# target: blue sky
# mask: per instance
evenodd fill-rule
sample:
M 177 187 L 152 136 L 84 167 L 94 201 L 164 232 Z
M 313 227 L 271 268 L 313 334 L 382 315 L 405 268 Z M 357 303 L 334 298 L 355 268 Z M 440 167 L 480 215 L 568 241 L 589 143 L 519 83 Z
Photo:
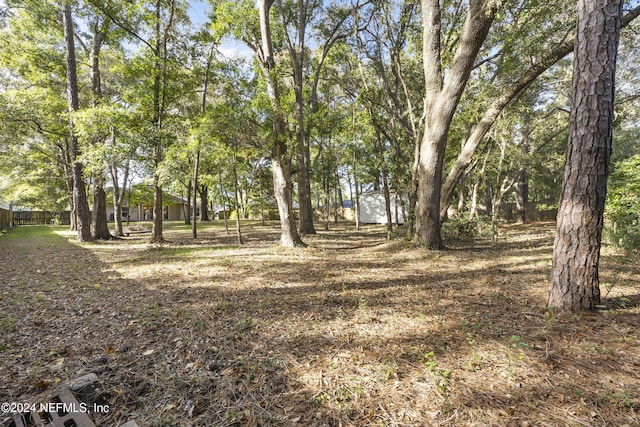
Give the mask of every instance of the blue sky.
M 201 25 L 207 21 L 207 17 L 210 7 L 206 0 L 190 0 L 189 15 L 192 21 L 196 25 Z
M 210 6 L 207 0 L 190 0 L 189 16 L 193 24 L 197 27 L 207 23 Z M 253 53 L 243 44 L 234 40 L 224 40 L 219 49 L 222 54 L 231 58 L 240 56 L 246 58 L 251 57 Z

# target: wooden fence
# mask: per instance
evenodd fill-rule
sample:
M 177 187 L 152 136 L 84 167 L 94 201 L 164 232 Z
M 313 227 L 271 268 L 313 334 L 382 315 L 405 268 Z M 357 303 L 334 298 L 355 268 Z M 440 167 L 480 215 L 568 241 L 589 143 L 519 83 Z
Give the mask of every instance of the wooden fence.
M 13 226 L 26 225 L 52 225 L 50 224 L 66 225 L 70 224 L 70 212 L 68 211 L 61 212 L 43 211 L 13 211 Z
M 9 210 L 4 209 L 0 208 L 0 230 L 6 230 L 10 227 L 11 223 L 11 216 L 12 212 Z

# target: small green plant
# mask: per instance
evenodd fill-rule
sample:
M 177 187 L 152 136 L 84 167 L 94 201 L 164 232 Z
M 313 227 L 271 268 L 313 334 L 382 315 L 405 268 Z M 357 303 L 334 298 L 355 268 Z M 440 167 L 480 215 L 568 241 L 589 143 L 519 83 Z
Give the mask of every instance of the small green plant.
M 345 385 L 340 387 L 337 391 L 337 395 L 336 397 L 338 401 L 343 402 L 347 402 L 353 400 L 355 400 L 365 392 L 361 386 L 357 385 L 349 386 Z
M 509 339 L 513 347 L 519 348 L 530 349 L 530 346 L 522 340 L 522 338 L 518 335 L 511 335 Z
M 321 405 L 325 405 L 329 403 L 329 399 L 328 395 L 324 392 L 321 392 L 317 394 L 317 395 L 313 397 L 313 401 L 318 404 Z
M 633 341 L 633 340 L 637 338 L 638 337 L 630 336 L 623 336 L 619 338 L 619 341 L 623 343 L 629 343 Z
M 545 320 L 545 327 L 549 327 L 550 326 L 552 322 L 557 321 L 557 317 L 555 316 L 555 312 L 553 308 L 554 307 L 547 307 L 546 311 L 547 311 L 546 317 Z
M 395 376 L 397 369 L 397 365 L 391 361 L 386 360 L 380 364 L 378 372 L 379 376 L 384 382 L 388 381 Z
M 605 282 L 606 283 L 601 283 L 601 288 L 602 286 L 605 290 L 604 297 L 603 295 L 602 299 L 606 299 L 614 287 L 615 286 L 613 283 Z
M 417 357 L 419 363 L 423 364 L 428 371 L 432 372 L 436 369 L 437 365 L 437 364 L 434 359 L 434 352 L 432 351 L 423 354 L 423 353 L 419 351 L 420 350 L 416 348 L 415 350 L 418 350 Z
M 630 408 L 634 407 L 636 404 L 634 401 L 634 397 L 632 393 L 625 391 L 615 391 L 604 387 L 604 396 L 600 396 L 598 400 L 605 404 L 607 404 L 619 408 L 623 407 Z
M 247 317 L 244 318 L 239 320 L 235 323 L 235 329 L 239 332 L 244 332 L 249 330 L 253 328 L 257 323 L 256 319 L 251 319 Z
M 433 374 L 437 382 L 437 385 L 441 395 L 444 400 L 443 407 L 443 413 L 450 413 L 450 406 L 448 388 L 450 382 L 451 371 L 447 369 L 438 369 L 437 363 L 435 359 L 435 355 L 433 351 L 430 351 L 426 353 L 421 352 L 419 348 L 411 348 L 416 352 L 418 361 L 430 372 Z

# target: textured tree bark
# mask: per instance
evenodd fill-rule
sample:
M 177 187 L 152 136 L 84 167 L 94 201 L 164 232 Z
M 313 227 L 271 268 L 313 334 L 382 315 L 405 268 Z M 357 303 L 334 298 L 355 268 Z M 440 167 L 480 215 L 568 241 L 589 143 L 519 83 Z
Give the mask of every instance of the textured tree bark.
M 93 192 L 92 233 L 93 239 L 109 240 L 113 238 L 108 227 L 106 207 L 107 209 L 106 193 L 104 189 L 105 180 L 105 172 L 102 170 L 95 173 Z M 100 53 L 102 45 L 106 38 L 108 25 L 102 26 L 98 17 L 93 24 L 93 41 L 91 49 L 91 84 L 93 96 L 93 106 L 97 107 L 101 101 L 102 95 L 100 61 Z M 104 140 L 98 143 L 105 144 Z
M 75 135 L 72 114 L 79 109 L 77 75 L 75 51 L 73 22 L 70 2 L 67 0 L 62 0 L 64 36 L 65 38 L 65 51 L 67 82 L 67 90 L 69 113 L 70 141 L 73 183 L 73 205 L 76 211 L 77 225 L 78 234 L 77 239 L 82 242 L 92 241 L 90 226 L 91 220 L 86 193 L 85 183 L 83 175 L 83 166 L 79 159 L 80 151 L 77 138 Z
M 163 193 L 158 174 L 154 174 L 153 185 L 154 196 L 152 214 L 153 212 L 152 225 L 152 237 L 151 241 L 154 243 L 164 243 L 163 230 L 163 205 L 162 201 Z
M 199 147 L 196 151 L 196 155 L 194 164 L 193 175 L 193 188 L 189 190 L 190 197 L 189 197 L 191 213 L 191 217 L 192 235 L 193 239 L 197 239 L 197 190 L 199 175 L 200 161 L 200 157 L 201 153 Z
M 273 128 L 274 136 L 271 157 L 274 191 L 280 215 L 281 233 L 280 245 L 292 247 L 304 245 L 299 236 L 293 212 L 292 201 L 291 160 L 287 153 L 286 136 L 286 124 L 281 107 L 277 81 L 277 77 L 272 70 L 275 66 L 271 36 L 269 14 L 269 10 L 274 0 L 258 0 L 262 47 L 257 53 L 260 65 L 266 77 L 267 92 L 273 108 Z
M 557 232 L 554 248 L 552 275 L 548 306 L 559 311 L 594 310 L 600 302 L 599 278 L 598 274 L 604 207 L 611 149 L 614 105 L 614 77 L 621 18 L 622 0 L 578 0 L 578 20 L 574 53 L 573 96 L 572 101 L 569 142 L 567 147 L 564 177 L 557 222 Z
M 109 230 L 108 226 L 106 208 L 107 204 L 106 199 L 106 193 L 104 189 L 104 174 L 95 177 L 94 187 L 93 191 L 94 195 L 94 199 L 92 217 L 93 228 L 92 233 L 93 239 L 109 240 L 113 238 Z
M 482 0 L 470 0 L 465 21 L 461 29 L 456 52 L 446 80 L 442 71 L 441 50 L 441 29 L 440 2 L 436 0 L 422 0 L 423 50 L 423 64 L 425 79 L 425 130 L 419 152 L 418 171 L 418 200 L 416 214 L 416 239 L 418 243 L 430 249 L 441 249 L 443 245 L 441 235 L 440 204 L 444 154 L 446 148 L 448 133 L 452 119 L 467 82 L 475 60 L 492 24 L 498 6 L 497 2 Z
M 200 189 L 199 192 L 200 196 L 201 212 L 200 218 L 201 222 L 206 221 L 210 221 L 208 209 L 208 185 L 200 185 Z

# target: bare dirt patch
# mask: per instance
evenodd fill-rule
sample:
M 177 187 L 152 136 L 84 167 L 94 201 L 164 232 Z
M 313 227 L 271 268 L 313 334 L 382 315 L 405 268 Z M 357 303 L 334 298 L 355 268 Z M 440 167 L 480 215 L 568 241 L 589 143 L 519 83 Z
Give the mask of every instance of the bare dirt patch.
M 41 400 L 61 382 L 95 371 L 106 389 L 111 412 L 92 416 L 98 425 L 113 426 L 134 418 L 142 426 L 370 426 L 473 426 L 490 425 L 519 426 L 640 425 L 640 362 L 638 317 L 640 298 L 640 269 L 637 255 L 627 256 L 608 249 L 604 252 L 601 282 L 605 303 L 599 312 L 560 316 L 545 310 L 553 233 L 551 224 L 506 227 L 496 246 L 484 240 L 450 240 L 447 251 L 428 252 L 400 240 L 386 243 L 381 228 L 372 227 L 356 233 L 346 224 L 307 238 L 308 249 L 280 249 L 276 224 L 245 226 L 246 245 L 240 246 L 217 225 L 205 227 L 194 243 L 186 226 L 169 224 L 166 245 L 150 245 L 145 234 L 133 234 L 121 240 L 83 245 L 73 242 L 73 235 L 60 228 L 22 227 L 0 239 L 0 402 Z

